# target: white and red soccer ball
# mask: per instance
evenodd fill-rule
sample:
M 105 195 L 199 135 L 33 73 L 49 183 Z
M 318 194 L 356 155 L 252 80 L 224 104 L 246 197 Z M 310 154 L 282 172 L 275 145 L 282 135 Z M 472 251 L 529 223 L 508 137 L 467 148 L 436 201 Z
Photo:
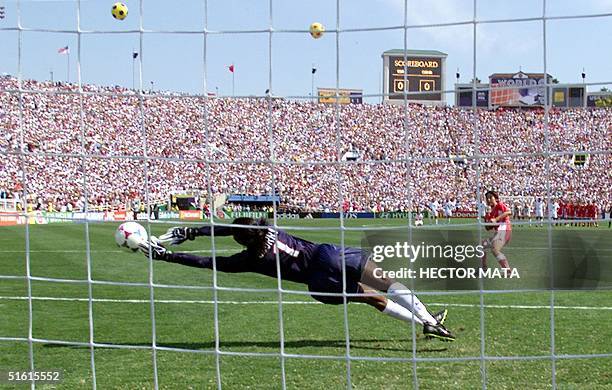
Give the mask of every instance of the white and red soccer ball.
M 121 247 L 125 247 L 133 250 L 134 251 L 138 250 L 138 247 L 141 242 L 147 241 L 148 237 L 146 229 L 141 225 L 139 223 L 130 221 L 122 224 L 118 227 L 115 233 L 115 240 L 117 245 Z

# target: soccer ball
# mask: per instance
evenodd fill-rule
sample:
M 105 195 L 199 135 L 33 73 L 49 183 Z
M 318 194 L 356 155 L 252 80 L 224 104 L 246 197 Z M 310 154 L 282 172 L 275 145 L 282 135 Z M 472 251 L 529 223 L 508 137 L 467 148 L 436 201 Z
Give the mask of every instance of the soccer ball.
M 138 246 L 141 242 L 146 241 L 148 237 L 146 229 L 141 225 L 135 222 L 125 222 L 118 227 L 115 233 L 115 240 L 117 245 L 121 247 L 126 247 L 131 249 L 134 251 L 138 250 Z
M 321 23 L 315 22 L 310 25 L 310 34 L 314 39 L 318 39 L 322 37 L 324 32 L 325 32 L 325 28 Z
M 112 5 L 112 15 L 115 19 L 122 20 L 126 18 L 128 14 L 128 9 L 126 5 L 120 2 L 118 2 Z

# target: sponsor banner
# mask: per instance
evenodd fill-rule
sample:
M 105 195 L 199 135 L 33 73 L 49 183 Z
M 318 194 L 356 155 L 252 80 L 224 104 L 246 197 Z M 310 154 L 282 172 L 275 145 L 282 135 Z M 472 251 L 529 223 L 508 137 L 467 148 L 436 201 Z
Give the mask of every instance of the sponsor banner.
M 159 215 L 159 219 L 179 219 L 179 217 L 180 217 L 178 212 L 168 211 L 160 211 Z
M 90 212 L 89 213 L 79 212 L 52 212 L 37 211 L 28 213 L 28 224 L 35 224 L 64 223 L 83 223 L 86 219 L 93 222 L 102 221 L 124 221 L 131 218 L 133 213 L 124 211 Z M 10 226 L 20 224 L 25 224 L 25 216 L 19 216 L 17 212 L 12 213 L 6 212 L 0 212 L 0 226 Z M 160 212 L 160 219 L 180 219 L 179 213 L 173 212 Z M 192 210 L 187 213 L 194 213 L 198 217 L 190 218 L 180 218 L 183 219 L 201 219 L 201 212 L 197 210 Z M 138 220 L 147 220 L 147 213 L 139 213 L 137 216 Z
M 63 223 L 72 222 L 73 214 L 72 212 L 45 212 L 44 215 L 49 223 Z
M 116 221 L 125 221 L 127 217 L 127 212 L 123 210 L 124 211 L 117 211 L 113 212 L 113 219 Z
M 300 219 L 300 214 L 296 213 L 277 213 L 276 216 L 279 219 Z M 269 219 L 273 219 L 274 217 L 274 213 L 268 213 L 268 217 Z
M 243 217 L 248 217 L 256 219 L 261 218 L 267 218 L 269 214 L 268 212 L 260 211 L 231 211 L 229 212 L 218 208 L 215 212 L 215 216 L 220 219 L 231 219 Z
M 147 220 L 147 218 L 148 214 L 145 212 L 138 212 L 136 215 L 136 220 L 139 221 L 143 221 Z M 128 215 L 128 213 L 126 213 L 126 219 L 129 220 L 134 220 L 133 212 L 130 211 Z
M 201 220 L 202 218 L 202 214 L 201 210 L 180 210 L 179 213 L 179 219 L 186 220 Z
M 17 225 L 20 221 L 19 222 L 19 217 L 17 214 L 17 212 L 13 213 L 4 212 L 0 212 L 0 226 L 13 226 Z
M 298 213 L 279 213 L 277 214 L 277 218 L 282 219 L 317 219 L 322 218 L 322 213 L 320 212 L 300 212 Z M 268 218 L 271 219 L 273 218 L 273 213 L 268 213 Z
M 74 212 L 73 215 L 74 222 L 79 223 L 84 223 L 85 221 L 86 220 L 92 222 L 104 221 L 105 219 L 105 212 L 87 212 L 89 213 L 81 212 Z
M 452 217 L 459 218 L 478 218 L 478 214 L 476 210 L 462 209 L 461 209 L 453 211 Z
M 86 214 L 83 212 L 36 212 L 40 214 L 29 214 L 36 220 L 36 224 L 82 222 L 86 219 L 89 221 L 126 221 L 126 211 L 108 211 L 106 212 L 90 212 Z
M 347 212 L 343 214 L 344 219 L 371 218 L 375 218 L 375 214 L 370 212 Z M 320 218 L 340 218 L 340 213 L 338 212 L 333 212 L 327 213 L 323 212 L 325 213 L 320 213 L 319 219 Z
M 376 213 L 376 218 L 389 219 L 408 219 L 410 213 L 408 212 L 378 212 L 380 213 Z M 417 215 L 414 211 L 413 214 L 412 212 L 413 217 Z
M 136 216 L 136 220 L 139 221 L 155 220 L 155 215 L 153 212 L 149 213 L 145 212 L 139 212 Z M 173 219 L 171 218 L 177 219 L 180 217 L 179 213 L 173 212 L 161 212 L 160 210 L 160 215 L 159 219 Z M 126 213 L 124 220 L 134 220 L 132 211 Z M 193 211 L 198 212 L 198 210 L 186 210 L 189 211 Z M 122 220 L 115 218 L 116 222 Z
M 265 218 L 268 216 L 268 212 L 258 211 L 238 211 L 236 212 L 230 212 L 231 218 L 233 218 L 248 217 L 257 219 L 258 218 Z
M 376 214 L 376 218 L 389 219 L 408 219 L 410 212 L 380 212 Z M 460 209 L 452 211 L 452 218 L 477 218 L 477 210 Z M 423 213 L 424 218 L 428 218 L 428 211 Z M 417 214 L 416 212 L 411 212 L 414 219 Z

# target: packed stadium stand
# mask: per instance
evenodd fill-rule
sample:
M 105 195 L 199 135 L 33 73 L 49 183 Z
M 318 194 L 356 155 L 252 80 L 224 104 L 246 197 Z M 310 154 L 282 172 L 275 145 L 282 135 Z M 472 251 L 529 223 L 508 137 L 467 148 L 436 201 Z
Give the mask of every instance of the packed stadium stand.
M 434 200 L 456 199 L 458 207 L 475 207 L 475 188 L 494 188 L 504 195 L 546 196 L 548 183 L 551 196 L 559 199 L 589 201 L 609 207 L 612 191 L 609 185 L 612 142 L 612 110 L 606 108 L 550 110 L 547 120 L 542 109 L 500 109 L 494 111 L 412 105 L 408 108 L 375 104 L 325 105 L 302 101 L 260 98 L 240 99 L 192 97 L 171 93 L 158 93 L 139 97 L 127 88 L 83 85 L 84 95 L 75 94 L 77 85 L 23 80 L 21 89 L 28 92 L 17 94 L 18 80 L 11 76 L 0 77 L 0 149 L 10 154 L 0 162 L 0 192 L 9 197 L 19 196 L 25 186 L 28 194 L 54 204 L 57 209 L 69 203 L 76 208 L 82 207 L 85 185 L 91 205 L 127 206 L 132 198 L 143 198 L 147 184 L 151 198 L 166 199 L 171 190 L 200 188 L 218 194 L 280 194 L 284 206 L 304 210 L 336 210 L 344 203 L 353 211 L 410 210 Z M 576 151 L 590 151 L 586 165 L 579 167 L 572 163 Z M 358 158 L 352 162 L 341 158 L 349 151 Z M 548 150 L 552 152 L 548 160 L 542 153 Z M 148 166 L 141 159 L 149 157 Z M 341 159 L 343 164 L 330 164 Z M 22 155 L 19 145 L 25 145 Z

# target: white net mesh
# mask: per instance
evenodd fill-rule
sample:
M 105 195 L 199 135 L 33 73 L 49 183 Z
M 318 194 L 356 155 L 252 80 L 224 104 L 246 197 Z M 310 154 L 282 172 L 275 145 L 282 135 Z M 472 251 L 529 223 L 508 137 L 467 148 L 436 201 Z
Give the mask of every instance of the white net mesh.
M 4 122 L 2 131 L 9 135 L 0 153 L 20 176 L 24 204 L 30 194 L 61 190 L 62 183 L 82 196 L 82 214 L 64 217 L 84 225 L 85 274 L 80 278 L 40 276 L 32 272 L 32 229 L 28 222 L 37 216 L 25 210 L 14 213 L 15 201 L 2 200 L 13 214 L 23 219 L 25 274 L 1 274 L 0 281 L 25 281 L 27 296 L 6 296 L 2 299 L 27 302 L 27 337 L 0 336 L 2 343 L 27 343 L 29 370 L 37 370 L 36 345 L 61 345 L 88 348 L 90 360 L 90 384 L 96 389 L 98 377 L 110 375 L 96 364 L 100 349 L 151 350 L 152 387 L 162 387 L 158 364 L 162 351 L 214 356 L 214 381 L 207 384 L 221 389 L 226 373 L 221 365 L 223 357 L 275 358 L 280 363 L 279 388 L 291 387 L 289 368 L 295 360 L 344 362 L 343 386 L 353 388 L 365 362 L 402 363 L 405 370 L 410 364 L 411 378 L 402 385 L 419 389 L 423 375 L 418 365 L 425 363 L 477 362 L 481 372 L 472 387 L 496 387 L 488 368 L 490 362 L 519 361 L 549 361 L 551 377 L 541 386 L 557 388 L 557 361 L 568 359 L 612 358 L 612 353 L 559 353 L 555 345 L 557 329 L 555 314 L 558 306 L 555 290 L 549 292 L 547 304 L 527 306 L 531 309 L 550 309 L 548 354 L 493 355 L 487 344 L 487 310 L 486 295 L 509 293 L 513 290 L 475 290 L 463 293 L 478 297 L 477 303 L 463 303 L 478 309 L 478 334 L 471 340 L 480 343 L 478 355 L 450 356 L 421 356 L 414 322 L 409 334 L 410 349 L 397 356 L 369 355 L 352 351 L 352 321 L 347 299 L 356 294 L 346 293 L 346 272 L 343 276 L 342 354 L 296 353 L 286 347 L 286 306 L 315 303 L 296 300 L 309 292 L 287 286 L 278 277 L 275 289 L 256 286 L 230 286 L 220 283 L 215 264 L 210 284 L 179 284 L 162 282 L 151 258 L 145 281 L 134 282 L 132 278 L 109 280 L 94 277 L 91 242 L 92 224 L 86 212 L 98 210 L 98 204 L 91 205 L 91 189 L 102 189 L 109 176 L 105 175 L 128 164 L 134 171 L 126 182 L 115 183 L 141 195 L 145 205 L 187 182 L 205 182 L 198 190 L 206 194 L 209 209 L 215 210 L 214 199 L 224 192 L 247 190 L 259 193 L 281 189 L 290 194 L 291 206 L 322 206 L 339 213 L 339 227 L 300 225 L 287 227 L 299 233 L 330 231 L 337 234 L 340 247 L 346 247 L 346 233 L 367 230 L 347 223 L 353 204 L 344 209 L 347 199 L 365 209 L 374 198 L 391 210 L 412 210 L 426 204 L 436 192 L 423 183 L 424 171 L 438 168 L 451 179 L 454 196 L 471 196 L 470 205 L 481 204 L 484 191 L 493 185 L 522 200 L 543 197 L 550 208 L 558 193 L 569 189 L 558 182 L 558 170 L 575 151 L 592 155 L 591 168 L 601 173 L 610 169 L 610 127 L 609 112 L 584 114 L 601 121 L 598 144 L 579 141 L 564 149 L 550 129 L 569 117 L 545 104 L 537 146 L 525 147 L 480 145 L 496 120 L 493 113 L 477 109 L 478 31 L 480 27 L 510 23 L 532 22 L 541 24 L 541 33 L 532 39 L 541 39 L 541 73 L 548 74 L 547 25 L 552 21 L 609 18 L 612 12 L 586 15 L 548 16 L 546 0 L 538 16 L 510 19 L 478 19 L 478 1 L 472 1 L 473 16 L 470 20 L 412 25 L 410 3 L 404 0 L 401 25 L 347 28 L 340 22 L 341 7 L 352 7 L 349 2 L 336 1 L 335 26 L 328 26 L 326 39 L 335 39 L 335 89 L 341 90 L 342 38 L 345 34 L 387 31 L 403 34 L 404 59 L 411 47 L 410 32 L 416 28 L 472 27 L 472 110 L 445 111 L 466 131 L 455 132 L 456 150 L 418 153 L 412 146 L 433 141 L 418 129 L 422 120 L 439 120 L 446 112 L 409 105 L 410 92 L 405 92 L 402 106 L 346 108 L 339 105 L 309 107 L 314 96 L 293 96 L 295 102 L 278 108 L 274 67 L 276 37 L 308 31 L 276 27 L 273 1 L 268 1 L 268 25 L 265 29 L 209 30 L 208 3 L 203 1 L 204 29 L 191 31 L 144 29 L 144 2 L 133 3 L 130 17 L 139 19 L 137 30 L 121 32 L 138 34 L 135 89 L 96 87 L 82 82 L 84 40 L 91 35 L 110 36 L 117 31 L 85 30 L 81 25 L 81 1 L 76 2 L 76 29 L 22 27 L 20 16 L 21 0 L 16 2 L 17 27 L 0 27 L 2 31 L 17 33 L 17 77 L 6 79 L 0 92 L 15 123 Z M 257 33 L 267 37 L 267 93 L 256 98 L 235 96 L 222 98 L 209 96 L 208 56 L 211 37 L 244 36 Z M 202 40 L 203 67 L 194 78 L 202 81 L 201 93 L 190 95 L 149 91 L 143 76 L 148 34 L 192 35 Z M 275 300 L 256 301 L 262 305 L 278 305 L 278 352 L 223 349 L 220 314 L 224 305 L 236 310 L 255 301 L 221 299 L 231 293 L 257 296 L 274 293 Z M 22 47 L 24 33 L 66 33 L 76 37 L 76 82 L 59 88 L 52 84 L 30 81 L 22 76 Z M 213 305 L 213 344 L 208 348 L 160 345 L 156 323 L 162 305 Z M 142 344 L 99 342 L 95 329 L 95 303 L 149 304 L 150 343 Z M 37 337 L 33 332 L 36 302 L 85 302 L 87 306 L 88 338 L 87 342 Z M 343 159 L 356 132 L 346 135 L 347 121 L 367 121 L 371 110 L 385 110 L 387 115 L 395 115 L 393 135 L 403 140 L 385 149 L 364 153 L 363 160 L 353 164 Z M 43 148 L 30 148 L 32 129 L 65 119 L 60 116 L 50 119 L 38 118 L 31 106 L 44 99 L 61 101 L 66 110 L 78 110 L 78 120 L 65 126 L 66 133 L 78 128 L 78 136 L 69 136 Z M 242 119 L 257 127 L 233 136 L 239 150 L 242 137 L 257 137 L 260 141 L 256 156 L 223 149 L 221 132 L 231 133 Z M 279 132 L 280 117 L 302 109 L 307 128 L 316 134 L 310 139 L 325 145 L 314 151 L 293 131 Z M 87 297 L 38 296 L 33 293 L 33 282 L 48 282 L 61 289 L 63 285 L 84 285 Z M 119 298 L 95 298 L 94 289 L 99 286 L 148 288 L 148 296 L 141 299 Z M 525 182 L 520 191 L 504 183 L 496 183 L 490 162 L 508 162 L 508 176 L 523 175 Z M 157 108 L 172 100 L 178 108 L 197 106 L 196 115 L 184 116 L 177 110 L 178 120 L 170 124 L 160 123 Z M 91 107 L 111 101 L 124 109 L 123 124 L 107 123 Z M 36 180 L 36 174 L 61 161 L 68 173 L 52 183 Z M 156 297 L 176 289 L 211 294 L 209 299 L 165 299 Z M 309 199 L 291 193 L 291 180 L 318 190 L 319 198 Z M 450 154 L 461 151 L 470 170 L 464 178 L 456 174 L 457 166 L 449 164 Z M 157 129 L 175 126 L 176 146 L 164 149 Z M 237 120 L 220 129 L 218 117 L 231 104 L 237 105 Z M 96 134 L 97 126 L 116 126 L 124 140 L 119 143 L 106 138 L 107 133 Z M 550 216 L 546 222 L 550 270 L 555 270 L 552 248 L 553 221 Z M 426 300 L 457 295 L 452 291 L 419 291 Z M 214 232 L 209 246 L 214 265 L 223 248 L 218 248 Z M 528 170 L 534 167 L 544 172 L 539 182 L 530 182 Z M 272 223 L 275 228 L 282 227 L 277 204 L 273 202 Z M 573 174 L 574 184 L 589 180 L 588 172 Z M 609 174 L 604 179 L 602 195 L 610 197 Z M 146 215 L 149 235 L 159 222 Z M 239 110 L 247 106 L 256 119 L 243 117 Z M 517 159 L 528 161 L 520 168 L 509 167 Z M 382 98 L 380 93 L 364 95 L 365 100 Z M 392 176 L 402 178 L 389 186 L 384 183 Z M 611 83 L 605 80 L 584 85 L 601 86 Z M 210 212 L 207 223 L 220 224 Z M 407 226 L 412 229 L 412 214 L 407 215 Z M 137 131 L 131 133 L 120 130 L 120 125 Z M 378 152 L 388 155 L 383 159 L 374 157 Z M 372 122 L 367 130 L 376 129 L 378 123 Z M 549 89 L 545 88 L 544 101 L 548 101 Z M 245 179 L 253 181 L 241 189 Z M 441 93 L 455 93 L 451 87 Z M 575 187 L 573 193 L 587 190 Z M 342 268 L 347 269 L 343 255 Z

